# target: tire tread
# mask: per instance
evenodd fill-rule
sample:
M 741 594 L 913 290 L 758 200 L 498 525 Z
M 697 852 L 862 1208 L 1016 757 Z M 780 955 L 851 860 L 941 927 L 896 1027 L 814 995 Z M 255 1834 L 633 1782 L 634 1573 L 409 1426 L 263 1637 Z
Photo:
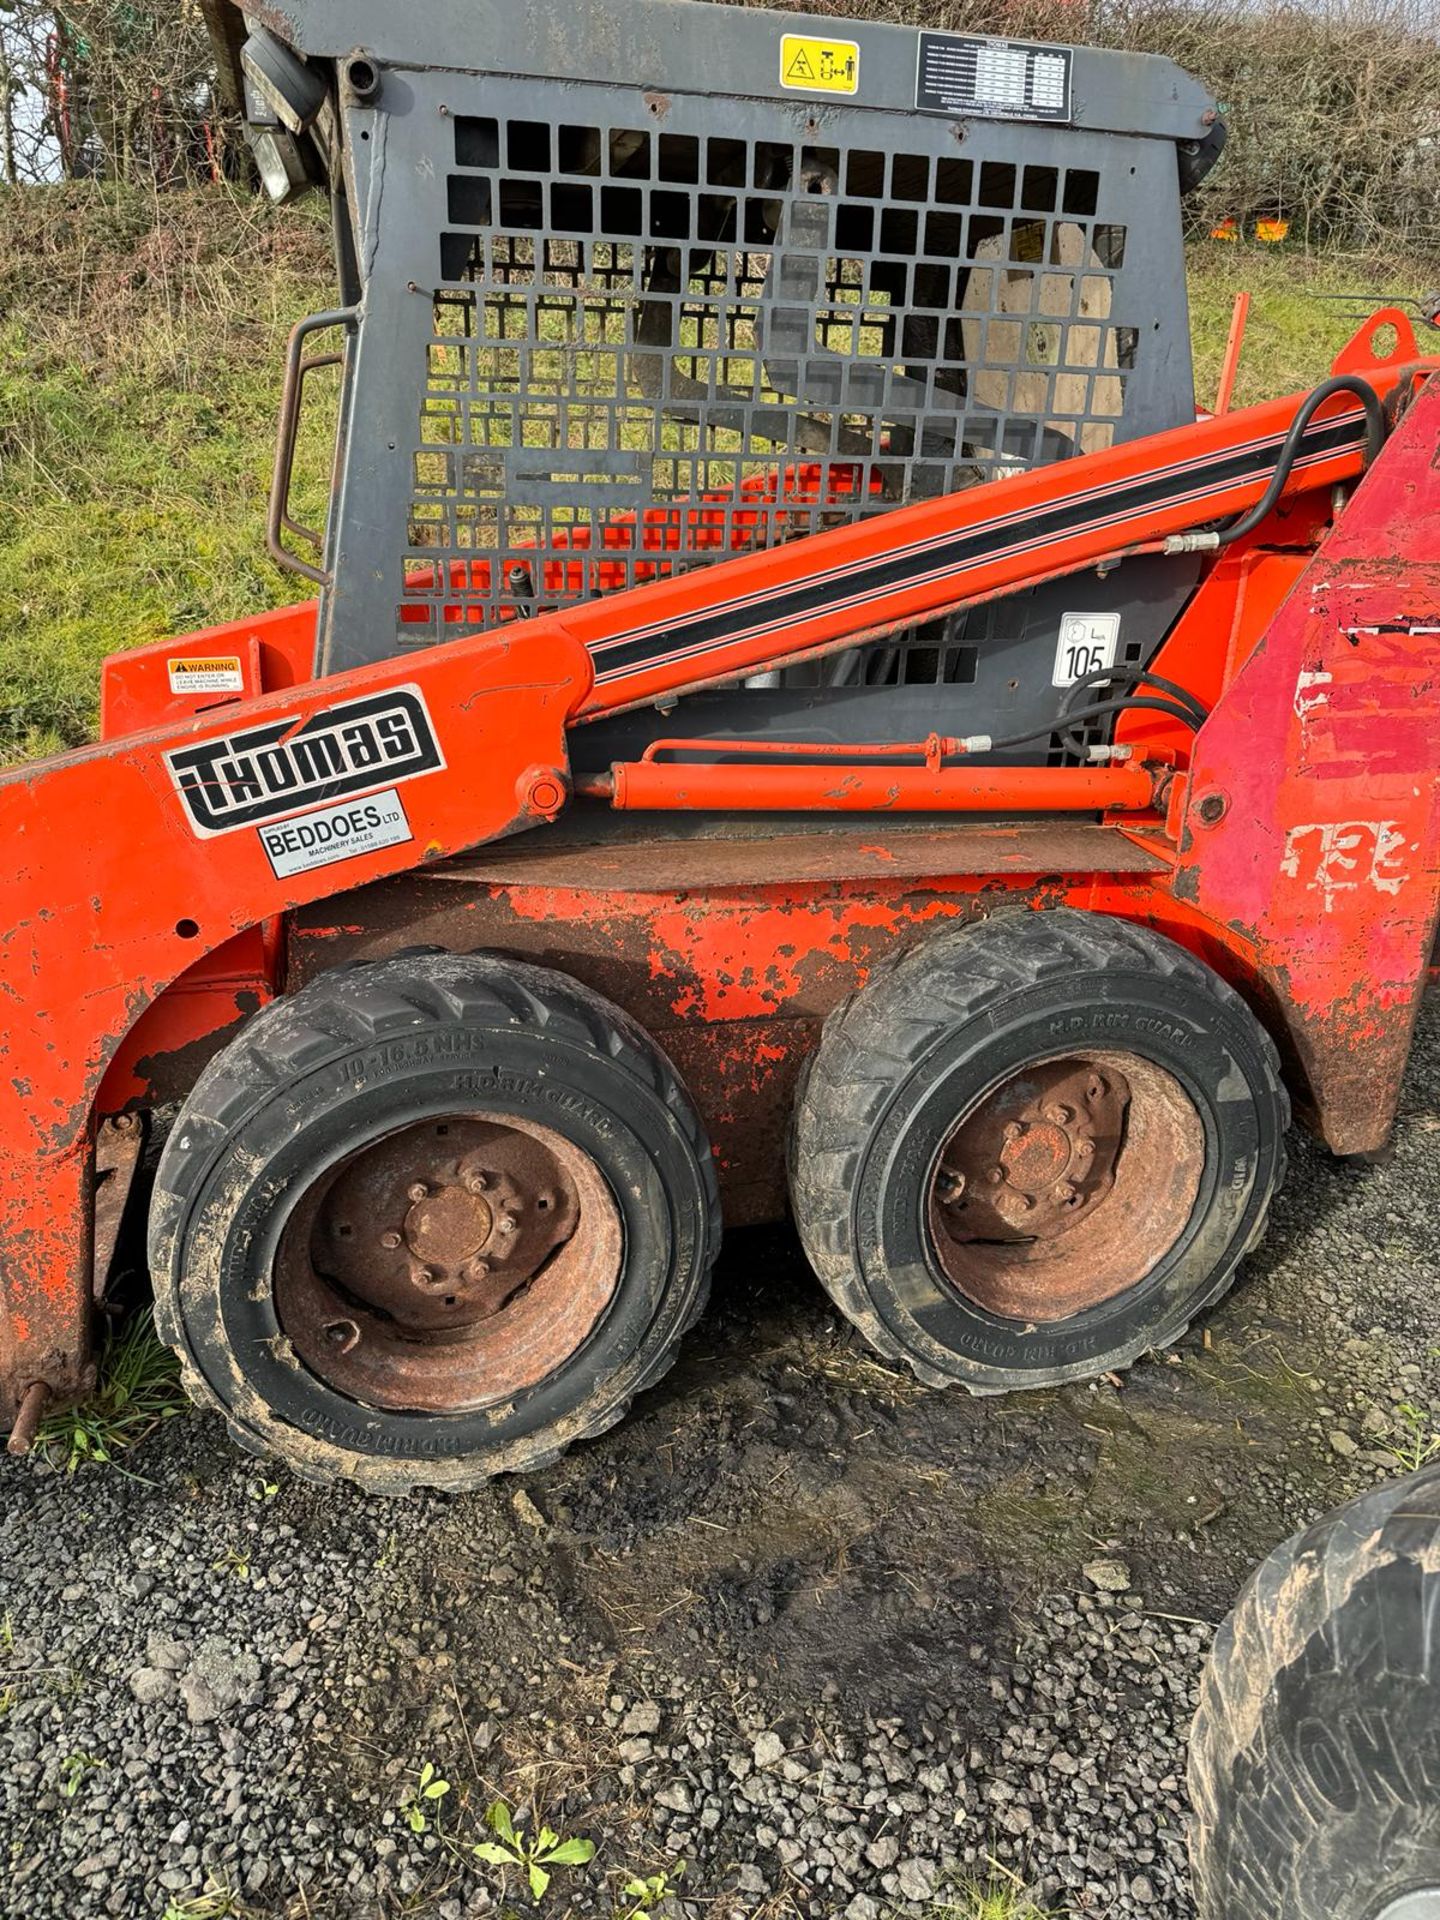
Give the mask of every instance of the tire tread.
M 794 1213 L 809 1260 L 836 1307 L 886 1359 L 904 1362 L 927 1386 L 957 1383 L 905 1347 L 876 1312 L 854 1250 L 848 1199 L 857 1188 L 869 1139 L 900 1082 L 918 1068 L 950 1029 L 975 1019 L 1010 994 L 1083 971 L 1105 970 L 1121 960 L 1153 973 L 1182 980 L 1201 995 L 1228 1008 L 1245 1004 L 1220 976 L 1177 944 L 1146 927 L 1068 908 L 1042 912 L 1010 907 L 979 923 L 964 922 L 892 955 L 874 969 L 865 987 L 839 1004 L 828 1017 L 799 1089 L 789 1141 L 789 1179 Z M 1280 1101 L 1282 1133 L 1291 1118 L 1277 1048 L 1261 1024 L 1251 1020 Z M 1111 1356 L 1110 1366 L 1124 1368 L 1142 1356 L 1151 1343 L 1143 1339 Z M 1268 1219 L 1268 1199 L 1241 1254 L 1242 1259 L 1261 1239 Z M 1282 1146 L 1273 1192 L 1286 1170 Z
M 686 1311 L 651 1359 L 630 1395 L 568 1422 L 561 1446 L 548 1429 L 508 1444 L 504 1466 L 395 1460 L 354 1454 L 345 1462 L 306 1462 L 305 1475 L 315 1479 L 351 1480 L 366 1490 L 399 1494 L 424 1485 L 458 1490 L 483 1483 L 498 1471 L 532 1471 L 625 1417 L 635 1393 L 655 1385 L 673 1366 L 681 1343 L 705 1311 L 721 1235 L 721 1206 L 711 1146 L 693 1101 L 660 1046 L 629 1016 L 586 986 L 558 972 L 496 955 L 457 955 L 432 950 L 329 971 L 256 1015 L 242 1037 L 214 1057 L 203 1070 L 171 1135 L 157 1171 L 150 1246 L 157 1331 L 180 1353 L 184 1383 L 193 1401 L 224 1414 L 233 1436 L 251 1452 L 267 1450 L 228 1410 L 184 1350 L 176 1254 L 181 1227 L 207 1175 L 212 1154 L 181 1150 L 180 1140 L 198 1134 L 226 1136 L 301 1072 L 388 1034 L 418 1025 L 470 1025 L 480 1022 L 542 1030 L 608 1056 L 619 1070 L 665 1103 L 702 1173 L 706 1218 L 704 1255 Z

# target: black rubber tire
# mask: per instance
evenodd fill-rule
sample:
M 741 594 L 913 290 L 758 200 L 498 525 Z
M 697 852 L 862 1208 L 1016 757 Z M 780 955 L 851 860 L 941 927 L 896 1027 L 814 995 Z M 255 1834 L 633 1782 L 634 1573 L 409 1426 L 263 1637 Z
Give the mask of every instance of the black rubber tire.
M 416 1486 L 467 1488 L 495 1474 L 546 1465 L 571 1442 L 603 1432 L 671 1365 L 680 1339 L 702 1312 L 720 1236 L 719 1202 L 709 1143 L 693 1104 L 661 1050 L 631 1019 L 597 994 L 556 972 L 499 957 L 426 953 L 333 971 L 261 1011 L 205 1069 L 177 1119 L 158 1167 L 148 1240 L 159 1332 L 178 1351 L 191 1397 L 224 1413 L 234 1439 L 252 1451 L 277 1454 L 309 1480 L 349 1479 L 370 1490 L 397 1494 Z M 615 1295 L 580 1350 L 537 1386 L 498 1407 L 446 1416 L 378 1411 L 334 1391 L 298 1362 L 280 1332 L 270 1281 L 271 1259 L 290 1209 L 320 1171 L 357 1147 L 415 1119 L 468 1108 L 529 1114 L 581 1146 L 598 1165 L 620 1214 L 625 1252 Z
M 1171 941 L 1146 928 L 1087 912 L 1010 910 L 936 934 L 876 970 L 865 986 L 830 1014 L 799 1091 L 790 1146 L 791 1203 L 808 1257 L 834 1302 L 879 1353 L 908 1365 L 929 1386 L 959 1383 L 978 1393 L 1048 1386 L 1127 1366 L 1146 1351 L 1170 1344 L 1229 1286 L 1240 1260 L 1262 1235 L 1271 1198 L 1283 1177 L 1289 1109 L 1273 1044 L 1238 995 L 1214 972 Z M 1200 1188 L 1187 1228 L 1150 1274 L 1115 1299 L 1063 1320 L 1029 1324 L 985 1312 L 945 1280 L 930 1243 L 924 1208 L 936 1159 L 952 1121 L 1000 1077 L 1056 1052 L 1055 1032 L 1063 1020 L 1064 1044 L 1140 1053 L 1181 1082 L 1201 1116 L 1207 1145 Z
M 1253 1576 L 1213 1645 L 1191 1740 L 1188 1783 L 1195 1810 L 1191 1854 L 1199 1920 L 1262 1916 L 1267 1920 L 1379 1920 L 1405 1896 L 1429 1889 L 1440 1913 L 1440 1471 L 1432 1467 L 1361 1497 L 1276 1549 Z

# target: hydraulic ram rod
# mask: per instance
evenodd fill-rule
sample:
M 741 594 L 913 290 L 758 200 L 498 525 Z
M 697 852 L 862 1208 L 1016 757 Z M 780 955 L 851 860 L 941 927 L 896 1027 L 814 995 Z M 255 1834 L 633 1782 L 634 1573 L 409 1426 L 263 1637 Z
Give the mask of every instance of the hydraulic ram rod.
M 644 760 L 617 764 L 595 790 L 605 787 L 616 810 L 667 810 L 780 811 L 812 808 L 825 811 L 915 811 L 1000 813 L 1151 809 L 1156 801 L 1154 773 L 1144 768 L 955 767 L 936 770 L 924 767 L 694 765 Z

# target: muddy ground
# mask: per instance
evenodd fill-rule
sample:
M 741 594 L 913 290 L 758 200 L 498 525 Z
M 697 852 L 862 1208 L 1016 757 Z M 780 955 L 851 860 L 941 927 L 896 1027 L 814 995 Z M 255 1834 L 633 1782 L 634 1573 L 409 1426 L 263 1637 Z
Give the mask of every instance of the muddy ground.
M 163 1915 L 458 1916 L 528 1903 L 510 1878 L 470 1854 L 481 1808 L 499 1794 L 598 1844 L 590 1865 L 559 1870 L 541 1911 L 612 1914 L 624 1874 L 687 1860 L 680 1889 L 693 1914 L 871 1916 L 922 1911 L 975 1875 L 1033 1889 L 1050 1912 L 1187 1915 L 1182 1742 L 1205 1641 L 1255 1560 L 1292 1529 L 1398 1467 L 1394 1451 L 1440 1401 L 1433 1314 L 1440 1121 L 1440 1008 L 1420 1032 L 1392 1166 L 1363 1174 L 1334 1164 L 1299 1137 L 1270 1233 L 1229 1300 L 1175 1352 L 1141 1363 L 1124 1382 L 1002 1400 L 925 1392 L 869 1355 L 828 1305 L 786 1233 L 735 1235 L 721 1260 L 712 1307 L 671 1375 L 619 1429 L 529 1481 L 391 1504 L 305 1486 L 237 1455 L 210 1416 L 177 1418 L 129 1462 L 136 1479 L 93 1468 L 66 1479 L 14 1460 L 0 1467 L 0 1757 L 0 1914 Z M 397 1809 L 427 1759 L 451 1781 L 437 1831 L 414 1835 Z M 218 1708 L 196 1720 L 192 1661 L 204 1646 L 240 1662 L 214 1686 Z

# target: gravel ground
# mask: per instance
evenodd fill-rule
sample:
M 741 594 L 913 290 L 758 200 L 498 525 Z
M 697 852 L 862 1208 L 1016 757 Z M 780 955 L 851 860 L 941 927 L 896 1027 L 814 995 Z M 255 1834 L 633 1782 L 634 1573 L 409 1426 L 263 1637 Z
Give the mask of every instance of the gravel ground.
M 597 1847 L 590 1864 L 558 1867 L 541 1914 L 615 1915 L 624 1877 L 668 1870 L 693 1916 L 888 1916 L 937 1910 L 971 1876 L 1026 1886 L 1052 1912 L 1181 1920 L 1188 1913 L 1183 1742 L 1211 1629 L 1266 1546 L 1395 1466 L 1409 1407 L 1440 1408 L 1432 1325 L 1440 1009 L 1422 1025 L 1394 1165 L 1361 1176 L 1300 1143 L 1270 1238 L 1207 1329 L 1113 1385 L 1000 1401 L 924 1393 L 873 1360 L 831 1313 L 785 1235 L 737 1236 L 726 1252 L 714 1304 L 671 1378 L 618 1430 L 524 1483 L 391 1503 L 306 1486 L 236 1454 L 209 1416 L 174 1419 L 115 1471 L 92 1467 L 67 1478 L 26 1461 L 0 1464 L 0 1914 L 34 1920 L 383 1919 L 533 1910 L 514 1877 L 472 1854 L 494 1797 Z M 451 1783 L 425 1833 L 412 1833 L 402 1806 L 427 1761 Z

